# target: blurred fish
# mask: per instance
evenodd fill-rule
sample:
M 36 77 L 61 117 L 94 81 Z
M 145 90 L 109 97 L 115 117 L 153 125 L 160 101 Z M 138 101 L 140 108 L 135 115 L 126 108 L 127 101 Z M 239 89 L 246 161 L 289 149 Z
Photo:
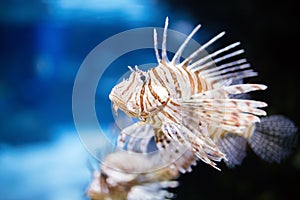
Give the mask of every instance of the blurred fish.
M 240 42 L 234 43 L 207 55 L 205 49 L 226 33 L 222 32 L 211 39 L 182 61 L 180 61 L 181 55 L 191 38 L 199 30 L 200 24 L 195 28 L 178 49 L 171 61 L 168 60 L 166 47 L 168 18 L 166 18 L 163 36 L 161 57 L 159 54 L 157 42 L 157 33 L 154 28 L 154 48 L 157 60 L 159 65 L 146 71 L 140 70 L 136 65 L 134 69 L 129 67 L 131 73 L 129 77 L 118 84 L 113 88 L 109 96 L 113 104 L 115 113 L 119 108 L 130 117 L 138 118 L 140 121 L 122 131 L 118 139 L 119 148 L 123 148 L 127 145 L 128 150 L 134 149 L 136 143 L 140 144 L 142 152 L 146 152 L 150 137 L 143 137 L 149 131 L 143 130 L 146 123 L 153 127 L 155 140 L 159 150 L 167 155 L 183 153 L 179 150 L 187 149 L 203 161 L 218 169 L 214 161 L 225 160 L 229 166 L 239 164 L 245 152 L 244 146 L 248 141 L 253 150 L 265 160 L 280 161 L 289 151 L 294 140 L 296 129 L 292 122 L 283 117 L 267 117 L 261 121 L 259 116 L 263 116 L 267 113 L 259 108 L 268 106 L 263 102 L 233 97 L 257 90 L 265 90 L 267 86 L 259 84 L 244 84 L 242 79 L 258 75 L 250 67 L 245 58 L 223 63 L 224 60 L 231 59 L 245 51 L 240 49 L 224 55 L 224 53 L 238 46 Z
M 168 166 L 160 169 L 156 169 L 157 159 L 157 155 L 153 157 L 139 156 L 122 151 L 118 151 L 108 155 L 101 165 L 100 171 L 94 171 L 94 178 L 89 187 L 87 193 L 90 198 L 94 200 L 105 200 L 109 199 L 128 200 L 138 200 L 142 199 L 155 200 L 162 200 L 172 198 L 173 194 L 165 190 L 165 188 L 172 188 L 177 186 L 178 182 L 172 180 L 178 177 L 179 173 L 176 168 Z

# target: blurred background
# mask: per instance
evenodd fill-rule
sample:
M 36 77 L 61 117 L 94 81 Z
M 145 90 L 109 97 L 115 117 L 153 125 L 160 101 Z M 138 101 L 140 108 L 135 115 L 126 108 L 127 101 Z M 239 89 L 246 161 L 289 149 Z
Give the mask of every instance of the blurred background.
M 188 34 L 196 24 L 201 23 L 202 27 L 195 39 L 201 43 L 223 30 L 228 32 L 223 42 L 227 44 L 234 41 L 241 41 L 246 51 L 245 55 L 260 76 L 248 80 L 269 85 L 268 91 L 255 93 L 255 98 L 266 101 L 270 106 L 266 109 L 269 114 L 282 114 L 287 116 L 300 126 L 299 104 L 300 100 L 298 70 L 299 18 L 296 3 L 290 0 L 282 2 L 251 0 L 233 0 L 229 1 L 215 0 L 208 1 L 184 0 L 147 1 L 129 0 L 33 0 L 29 1 L 19 0 L 1 0 L 0 5 L 0 175 L 0 200 L 43 199 L 47 200 L 66 199 L 86 199 L 85 191 L 91 178 L 89 167 L 89 155 L 81 144 L 75 128 L 72 116 L 72 89 L 77 71 L 87 54 L 101 42 L 113 35 L 129 29 L 143 27 L 162 27 L 166 16 L 170 18 L 170 28 Z M 234 169 L 228 169 L 221 163 L 222 172 L 217 171 L 206 165 L 201 163 L 190 173 L 180 177 L 180 186 L 174 190 L 178 199 L 253 199 L 257 200 L 300 199 L 299 188 L 300 150 L 298 146 L 292 155 L 280 165 L 266 163 L 255 156 L 251 151 L 241 166 Z M 101 88 L 96 95 L 96 108 L 98 117 L 105 128 L 111 127 L 113 121 L 108 94 L 121 75 L 127 71 L 127 66 L 155 62 L 154 50 L 146 50 L 119 57 L 105 73 Z

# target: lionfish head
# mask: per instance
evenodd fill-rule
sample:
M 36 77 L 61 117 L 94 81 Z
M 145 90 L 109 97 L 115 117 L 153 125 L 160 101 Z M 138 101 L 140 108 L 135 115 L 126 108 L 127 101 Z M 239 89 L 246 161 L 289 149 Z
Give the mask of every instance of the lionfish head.
M 142 112 L 141 102 L 141 97 L 144 92 L 143 88 L 147 84 L 148 80 L 148 77 L 147 72 L 140 70 L 136 65 L 134 70 L 130 66 L 129 68 L 131 72 L 131 73 L 128 79 L 124 79 L 113 88 L 109 96 L 110 99 L 113 103 L 113 109 L 115 113 L 116 114 L 117 114 L 117 110 L 120 109 L 124 112 L 130 117 L 138 118 L 142 118 L 143 113 Z

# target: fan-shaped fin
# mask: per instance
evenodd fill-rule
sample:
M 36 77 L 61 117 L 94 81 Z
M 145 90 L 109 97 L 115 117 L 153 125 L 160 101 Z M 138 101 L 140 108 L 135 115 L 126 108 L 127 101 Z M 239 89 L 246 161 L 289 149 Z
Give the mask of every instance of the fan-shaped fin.
M 291 152 L 292 148 L 296 145 L 297 138 L 296 131 L 297 133 L 297 128 L 292 121 L 285 117 L 281 115 L 270 115 L 272 116 L 265 117 L 261 119 L 261 123 L 257 123 L 254 131 L 252 135 L 249 140 L 249 143 L 254 152 L 262 159 L 271 162 L 276 162 L 278 163 L 288 156 Z
M 136 123 L 122 130 L 118 137 L 117 145 L 119 149 L 121 149 L 136 152 L 147 153 L 148 146 L 150 141 L 154 135 L 153 129 L 150 125 L 146 124 L 138 123 Z
M 194 112 L 198 112 L 199 116 L 204 121 L 208 123 L 212 123 L 230 132 L 238 133 L 242 133 L 246 127 L 256 122 L 258 122 L 261 120 L 255 115 L 266 115 L 265 111 L 256 108 L 267 106 L 264 102 L 255 101 L 251 100 L 235 99 L 189 99 L 187 100 L 182 100 L 181 103 L 183 110 L 193 110 Z
M 169 124 L 164 124 L 161 130 L 165 138 L 171 138 L 170 143 L 175 143 L 178 147 L 182 146 L 183 150 L 187 149 L 191 151 L 200 159 L 204 162 L 219 170 L 220 170 L 213 161 L 221 161 L 224 157 L 224 155 L 207 135 L 199 133 L 194 133 L 189 129 L 185 126 L 173 123 L 167 123 Z M 160 148 L 165 146 L 161 146 Z

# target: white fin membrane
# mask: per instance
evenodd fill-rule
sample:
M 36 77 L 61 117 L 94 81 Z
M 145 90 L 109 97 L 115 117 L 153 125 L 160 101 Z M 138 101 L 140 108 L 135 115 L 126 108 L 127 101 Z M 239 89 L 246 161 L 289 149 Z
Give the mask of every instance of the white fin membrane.
M 243 160 L 246 156 L 246 154 L 247 140 L 243 137 L 235 134 L 229 133 L 227 133 L 224 137 L 220 138 L 217 142 L 217 146 L 219 147 L 222 152 L 226 154 L 226 160 L 224 160 L 225 164 L 230 168 L 232 168 L 236 166 L 241 164 Z

